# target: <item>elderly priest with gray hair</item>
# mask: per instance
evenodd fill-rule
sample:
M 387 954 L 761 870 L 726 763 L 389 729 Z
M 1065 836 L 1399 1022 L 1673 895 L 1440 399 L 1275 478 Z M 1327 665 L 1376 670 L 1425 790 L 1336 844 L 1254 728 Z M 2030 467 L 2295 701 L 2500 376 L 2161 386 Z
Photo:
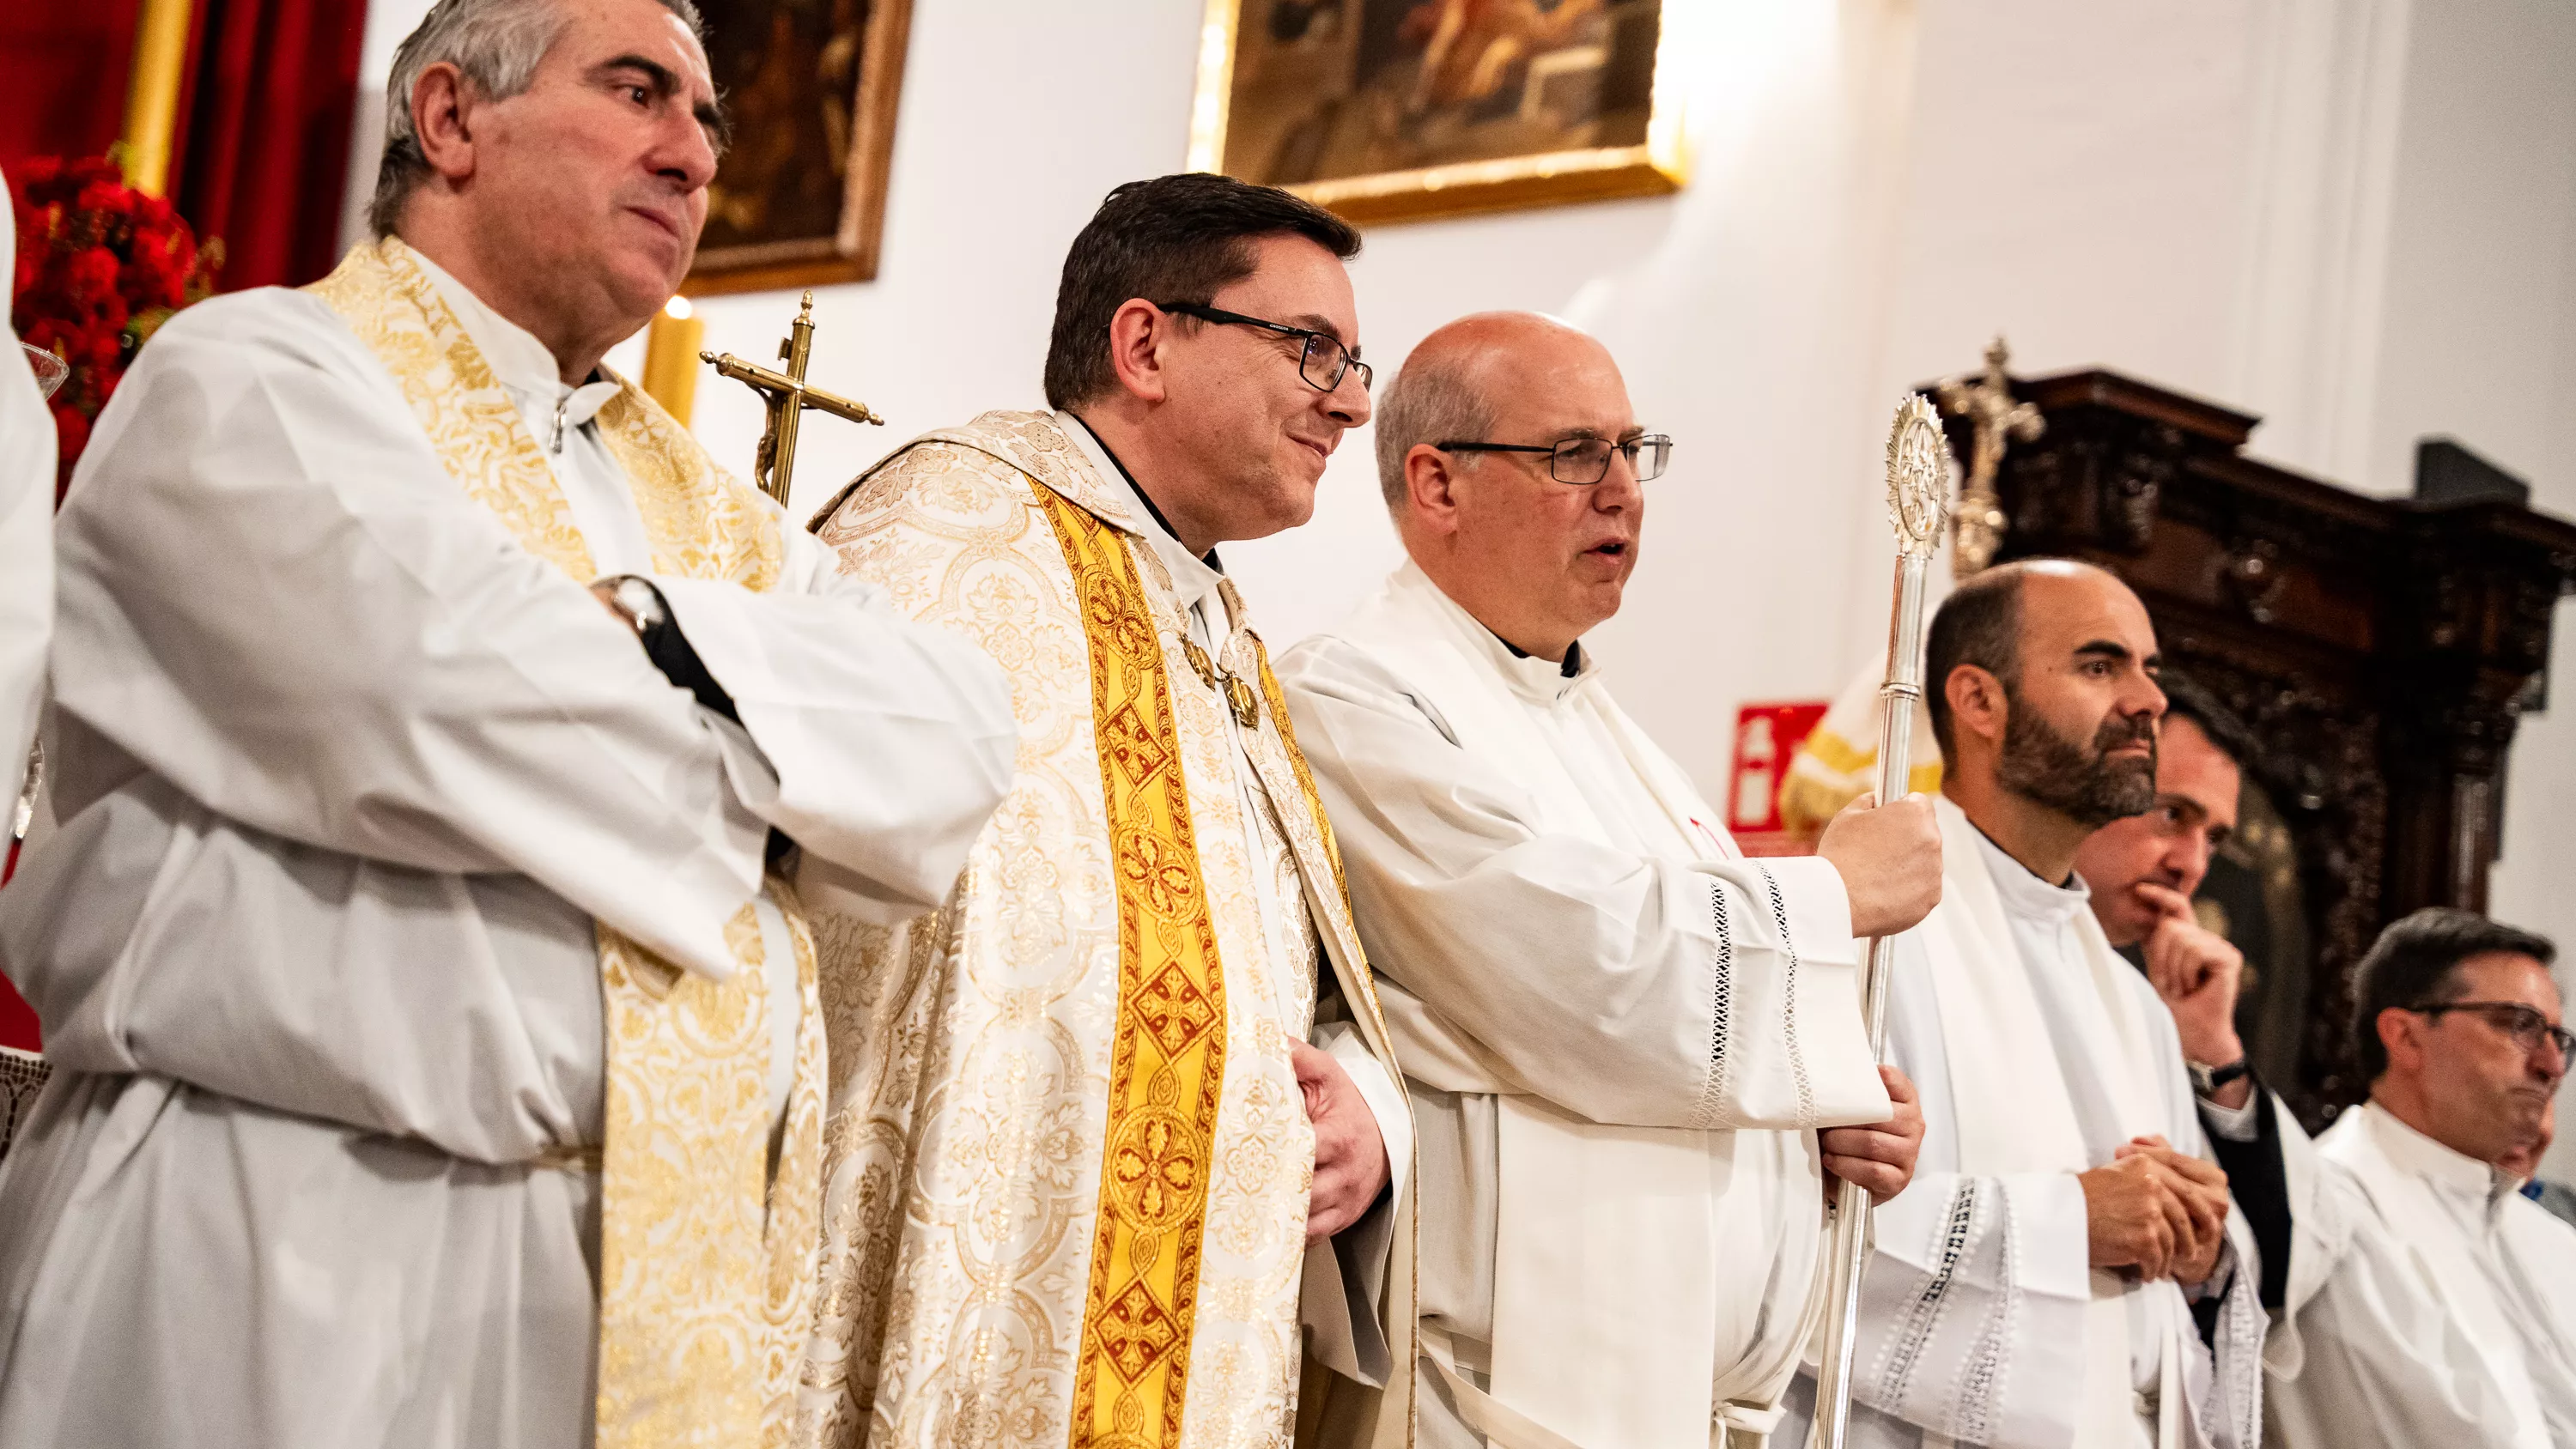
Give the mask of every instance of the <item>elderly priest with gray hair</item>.
M 772 873 L 794 853 L 846 909 L 889 921 L 937 903 L 1009 779 L 1014 729 L 1000 672 L 971 647 L 899 617 L 599 358 L 658 310 L 690 266 L 722 125 L 688 0 L 443 0 L 398 51 L 374 238 L 307 290 L 260 289 L 191 307 L 154 337 L 101 419 L 62 516 L 52 740 L 61 828 L 0 900 L 0 963 L 40 1013 L 57 1071 L 0 1177 L 0 1443 L 516 1449 L 779 1443 L 811 1310 L 824 1084 L 813 953 L 797 892 Z
M 1419 1444 L 1527 1449 L 1692 1449 L 1767 1430 L 1822 1309 L 1827 1177 L 1846 1173 L 1883 1200 L 1907 1183 L 1922 1129 L 1910 1083 L 1873 1065 L 1858 1006 L 1859 937 L 1905 930 L 1937 900 L 1941 849 L 1925 800 L 1855 808 L 1833 822 L 1815 859 L 1746 860 L 1684 774 L 1618 707 L 1580 637 L 1615 613 L 1638 557 L 1646 484 L 1662 472 L 1671 441 L 1638 425 L 1616 364 L 1596 339 L 1536 314 L 1486 314 L 1444 326 L 1413 352 L 1379 408 L 1376 441 L 1382 486 L 1410 559 L 1352 619 L 1285 655 L 1282 684 L 1347 860 L 1350 890 L 1416 1110 L 1422 1251 L 1419 1283 L 1423 1376 Z M 1323 1442 L 1351 1442 L 1327 1404 Z

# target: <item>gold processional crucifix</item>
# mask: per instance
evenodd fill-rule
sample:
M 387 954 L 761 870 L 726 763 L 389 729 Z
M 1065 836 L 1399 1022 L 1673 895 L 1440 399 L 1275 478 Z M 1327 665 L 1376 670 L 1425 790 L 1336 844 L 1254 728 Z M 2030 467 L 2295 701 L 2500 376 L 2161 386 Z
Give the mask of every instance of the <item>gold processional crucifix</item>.
M 1937 390 L 1944 411 L 1968 419 L 1974 434 L 1970 465 L 1956 509 L 1952 567 L 1954 577 L 1965 579 L 1987 568 L 1998 551 L 2009 523 L 1994 486 L 2008 438 L 2030 443 L 2043 433 L 2046 421 L 2035 404 L 2015 402 L 2005 368 L 2010 352 L 2000 334 L 1985 352 L 1985 367 L 1972 383 L 1965 376 L 1940 383 Z
M 784 374 L 730 355 L 701 351 L 701 360 L 714 366 L 721 376 L 746 384 L 762 396 L 768 420 L 755 459 L 755 481 L 761 489 L 783 506 L 787 502 L 802 411 L 814 408 L 856 423 L 882 425 L 885 420 L 864 405 L 808 385 L 805 381 L 814 331 L 811 318 L 812 292 L 807 290 L 788 337 L 781 342 L 778 357 L 787 365 Z

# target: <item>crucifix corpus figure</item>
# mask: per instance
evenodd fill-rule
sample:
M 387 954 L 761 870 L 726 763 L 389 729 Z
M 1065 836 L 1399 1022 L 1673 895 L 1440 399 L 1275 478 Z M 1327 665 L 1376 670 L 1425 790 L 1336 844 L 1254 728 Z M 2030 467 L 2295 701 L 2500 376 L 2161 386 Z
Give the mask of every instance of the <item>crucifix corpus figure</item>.
M 2010 350 L 2000 334 L 1985 351 L 1985 367 L 1973 382 L 1962 376 L 1941 383 L 1937 390 L 1944 412 L 1969 419 L 1974 432 L 1970 470 L 1957 505 L 1952 566 L 1955 578 L 1967 578 L 1983 570 L 1993 561 L 2008 525 L 1993 485 L 2008 438 L 2023 442 L 2035 441 L 2045 431 L 2045 419 L 2034 404 L 2014 401 L 2006 369 Z
M 805 381 L 812 343 L 812 292 L 804 291 L 798 316 L 779 348 L 778 358 L 787 364 L 786 373 L 777 372 L 729 354 L 700 353 L 701 360 L 715 367 L 721 376 L 746 384 L 761 395 L 769 417 L 755 457 L 755 481 L 764 492 L 784 506 L 788 499 L 801 414 L 807 408 L 824 411 L 856 423 L 882 425 L 885 420 L 865 405 L 810 386 Z

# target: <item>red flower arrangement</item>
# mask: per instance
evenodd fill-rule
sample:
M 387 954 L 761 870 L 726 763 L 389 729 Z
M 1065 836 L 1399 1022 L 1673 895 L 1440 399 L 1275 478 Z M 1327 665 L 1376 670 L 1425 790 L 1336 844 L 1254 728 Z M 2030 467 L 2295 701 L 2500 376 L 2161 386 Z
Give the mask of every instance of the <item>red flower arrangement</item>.
M 173 312 L 210 294 L 221 259 L 220 241 L 199 245 L 189 224 L 165 201 L 128 186 L 114 161 L 98 158 L 38 158 L 10 177 L 17 246 L 11 317 L 22 342 L 52 351 L 70 366 L 70 376 L 50 401 L 59 436 L 58 500 L 90 435 L 91 427 L 140 347 Z

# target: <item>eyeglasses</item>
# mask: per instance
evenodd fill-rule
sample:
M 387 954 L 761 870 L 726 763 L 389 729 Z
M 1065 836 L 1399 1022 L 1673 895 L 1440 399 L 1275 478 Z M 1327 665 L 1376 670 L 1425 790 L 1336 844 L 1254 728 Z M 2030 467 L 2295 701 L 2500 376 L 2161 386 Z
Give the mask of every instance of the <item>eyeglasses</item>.
M 2436 1018 L 2444 1012 L 2465 1011 L 2478 1015 L 2490 1025 L 2505 1033 L 2526 1053 L 2536 1050 L 2545 1037 L 2558 1049 L 2563 1071 L 2576 1066 L 2576 1034 L 2550 1023 L 2542 1012 L 2524 1003 L 2489 1001 L 2465 1001 L 2419 1005 L 2405 1009 Z
M 1551 445 L 1520 445 L 1484 442 L 1452 441 L 1433 445 L 1444 451 L 1545 453 L 1551 455 L 1551 477 L 1567 484 L 1594 485 L 1605 479 L 1613 454 L 1624 454 L 1638 482 L 1651 481 L 1664 473 L 1674 444 L 1668 435 L 1650 434 L 1621 442 L 1594 437 L 1570 438 Z
M 1244 315 L 1197 303 L 1177 302 L 1151 304 L 1167 314 L 1185 315 L 1218 324 L 1248 326 L 1304 340 L 1299 365 L 1301 378 L 1318 390 L 1328 393 L 1337 390 L 1346 374 L 1356 371 L 1363 394 L 1371 388 L 1374 373 L 1368 364 L 1359 361 L 1341 341 L 1328 334 Z

